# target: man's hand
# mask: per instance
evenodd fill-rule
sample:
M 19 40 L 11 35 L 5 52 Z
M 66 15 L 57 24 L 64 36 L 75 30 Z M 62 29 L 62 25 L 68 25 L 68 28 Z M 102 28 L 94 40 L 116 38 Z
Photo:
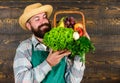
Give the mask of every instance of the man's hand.
M 46 60 L 50 65 L 51 67 L 57 65 L 64 56 L 67 56 L 72 53 L 66 50 L 63 50 L 54 52 L 51 50 Z

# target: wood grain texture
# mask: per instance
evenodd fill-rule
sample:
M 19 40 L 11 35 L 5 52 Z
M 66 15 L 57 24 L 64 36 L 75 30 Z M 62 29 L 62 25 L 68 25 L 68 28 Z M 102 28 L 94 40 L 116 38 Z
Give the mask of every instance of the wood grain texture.
M 85 73 L 83 79 L 81 83 L 120 83 L 120 34 L 120 1 L 118 0 L 68 0 L 40 0 L 21 0 L 17 1 L 13 0 L 14 1 L 8 0 L 0 0 L 0 83 L 13 83 L 14 81 L 13 74 L 13 70 L 12 65 L 13 67 L 13 61 L 15 54 L 16 49 L 20 42 L 30 37 L 31 33 L 27 31 L 22 30 L 19 25 L 18 23 L 18 19 L 19 17 L 22 13 L 25 6 L 36 2 L 40 2 L 44 4 L 49 4 L 53 5 L 54 9 L 53 14 L 50 19 L 51 23 L 52 22 L 54 13 L 59 10 L 77 10 L 81 11 L 85 14 L 86 24 L 86 28 L 91 38 L 91 40 L 94 44 L 96 48 L 96 50 L 94 53 L 90 53 L 86 54 L 86 68 Z M 79 20 L 79 16 L 73 15 L 74 16 Z

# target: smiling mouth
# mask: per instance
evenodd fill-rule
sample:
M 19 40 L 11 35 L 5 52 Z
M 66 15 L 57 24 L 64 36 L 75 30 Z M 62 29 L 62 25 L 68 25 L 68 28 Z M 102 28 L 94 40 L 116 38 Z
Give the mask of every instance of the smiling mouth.
M 39 28 L 43 26 L 49 26 L 49 23 L 45 23 L 41 25 L 40 24 Z
M 45 29 L 45 31 L 50 28 L 50 24 L 49 23 L 45 23 L 43 24 L 38 27 L 39 29 L 44 31 Z

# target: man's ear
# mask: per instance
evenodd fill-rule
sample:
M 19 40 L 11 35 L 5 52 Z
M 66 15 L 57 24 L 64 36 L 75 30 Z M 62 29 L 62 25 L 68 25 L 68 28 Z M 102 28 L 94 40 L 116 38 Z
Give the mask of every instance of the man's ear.
M 31 27 L 30 23 L 27 22 L 26 25 L 27 29 L 31 31 Z

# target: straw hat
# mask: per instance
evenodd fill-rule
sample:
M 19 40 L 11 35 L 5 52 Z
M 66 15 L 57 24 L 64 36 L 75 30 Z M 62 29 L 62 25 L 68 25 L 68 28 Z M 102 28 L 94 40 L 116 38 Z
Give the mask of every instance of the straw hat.
M 29 19 L 33 16 L 40 13 L 45 12 L 47 12 L 48 19 L 49 18 L 53 10 L 53 7 L 50 5 L 43 5 L 40 3 L 34 3 L 36 4 L 32 4 L 26 7 L 22 15 L 20 16 L 19 21 L 20 26 L 24 29 L 27 30 L 26 23 L 28 20 Z

